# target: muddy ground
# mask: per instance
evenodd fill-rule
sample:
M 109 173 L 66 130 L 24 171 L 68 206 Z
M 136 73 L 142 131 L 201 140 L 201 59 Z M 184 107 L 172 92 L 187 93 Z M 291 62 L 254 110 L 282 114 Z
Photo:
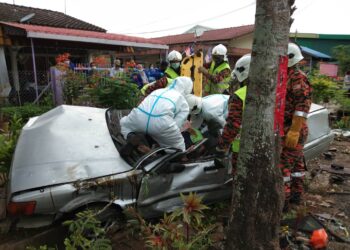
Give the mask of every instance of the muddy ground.
M 292 207 L 293 211 L 301 212 L 306 215 L 311 213 L 334 234 L 331 238 L 340 241 L 350 241 L 350 142 L 350 138 L 340 137 L 336 137 L 328 152 L 307 163 L 308 170 L 305 182 L 306 184 L 306 191 L 301 205 Z M 28 244 L 33 245 L 36 243 L 43 245 L 47 243 L 52 246 L 52 241 L 47 242 L 48 238 L 56 239 L 57 235 L 57 231 L 49 229 L 41 229 L 43 230 L 22 231 L 11 230 L 9 234 L 0 234 L 0 249 L 21 249 L 24 243 L 23 239 L 28 239 Z M 220 208 L 214 207 L 208 216 L 214 216 L 219 226 L 214 238 L 216 242 L 212 249 L 223 249 L 225 233 L 225 225 L 227 224 L 228 210 L 228 202 L 220 204 Z M 133 236 L 124 232 L 119 232 L 110 236 L 113 244 L 113 249 L 145 249 L 144 243 L 139 237 Z M 346 249 L 350 249 L 350 244 L 338 242 L 330 242 L 328 249 L 339 250 Z M 46 232 L 51 230 L 50 236 L 41 236 L 36 239 L 34 235 L 39 235 L 42 231 Z M 63 230 L 59 229 L 61 235 Z M 23 242 L 23 244 L 18 245 L 19 242 Z
M 339 135 L 331 145 L 328 152 L 307 163 L 307 173 L 305 181 L 305 194 L 300 205 L 291 207 L 291 211 L 297 213 L 301 213 L 307 216 L 311 214 L 329 230 L 335 235 L 330 235 L 331 241 L 328 246 L 328 250 L 346 250 L 350 249 L 350 158 L 350 137 L 346 138 Z M 228 201 L 221 209 L 214 208 L 216 213 L 217 223 L 222 225 L 215 234 L 215 238 L 217 241 L 211 249 L 223 249 L 225 234 L 225 226 L 227 222 L 229 207 Z M 117 233 L 112 237 L 113 245 L 113 249 L 145 249 L 142 240 L 132 237 L 124 233 Z M 340 170 L 332 168 L 331 164 Z M 349 241 L 349 243 L 341 242 L 343 241 Z
M 341 250 L 350 249 L 350 243 L 345 243 L 341 241 L 350 241 L 350 147 L 350 138 L 341 137 L 336 137 L 328 152 L 307 163 L 308 170 L 305 181 L 305 194 L 300 205 L 291 207 L 291 211 L 297 213 L 301 213 L 307 216 L 311 214 L 329 230 L 335 235 L 329 237 L 332 241 L 329 244 L 328 249 L 333 250 Z M 213 207 L 214 211 L 209 216 L 215 215 L 218 223 L 221 225 L 215 234 L 216 244 L 210 249 L 223 249 L 225 236 L 225 226 L 227 223 L 229 202 L 221 206 L 222 208 Z M 117 233 L 112 236 L 113 249 L 145 249 L 143 241 L 136 237 L 132 237 L 124 233 Z M 340 170 L 337 170 L 331 167 L 332 163 L 334 167 Z

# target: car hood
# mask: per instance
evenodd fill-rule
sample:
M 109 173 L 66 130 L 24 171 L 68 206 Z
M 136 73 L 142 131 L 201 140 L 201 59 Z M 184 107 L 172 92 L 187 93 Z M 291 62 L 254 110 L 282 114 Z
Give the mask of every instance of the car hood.
M 38 117 L 31 118 L 22 130 L 15 152 L 10 174 L 10 192 L 12 193 L 25 190 L 30 189 L 65 183 L 128 171 L 132 168 L 121 158 L 111 138 L 105 119 L 105 109 L 63 105 L 53 109 L 46 113 Z

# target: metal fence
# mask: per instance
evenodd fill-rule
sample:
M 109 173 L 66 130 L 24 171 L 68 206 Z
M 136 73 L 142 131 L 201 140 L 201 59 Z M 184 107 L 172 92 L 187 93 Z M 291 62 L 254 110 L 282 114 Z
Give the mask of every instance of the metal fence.
M 79 102 L 74 104 L 88 106 L 92 105 L 91 101 L 87 93 L 84 91 L 85 87 L 93 85 L 97 82 L 99 87 L 103 87 L 111 83 L 107 80 L 110 76 L 110 68 L 96 68 L 84 67 L 80 66 L 75 68 L 72 70 L 67 72 L 61 71 L 54 67 L 50 69 L 50 82 L 53 94 L 53 98 L 55 105 L 60 105 L 65 103 L 70 104 L 71 100 L 65 99 L 67 97 L 64 92 L 66 90 L 71 87 L 67 86 L 70 85 L 73 89 L 77 86 L 79 87 L 79 96 L 83 98 L 79 98 Z M 77 82 L 72 84 L 72 80 Z M 72 85 L 77 85 L 73 86 Z
M 45 71 L 37 71 L 36 78 L 37 76 L 37 84 L 35 84 L 35 79 L 33 71 L 18 71 L 18 74 L 14 75 L 13 72 L 9 72 L 9 79 L 12 84 L 12 88 L 8 98 L 9 105 L 24 105 L 25 103 L 29 103 L 38 102 L 39 98 L 39 95 L 44 96 L 43 91 L 48 91 L 49 77 L 49 72 Z
M 21 106 L 30 103 L 35 103 L 39 105 L 55 105 L 55 106 L 67 103 L 64 99 L 64 86 L 66 79 L 66 72 L 60 70 L 55 67 L 51 67 L 49 71 L 37 71 L 37 85 L 35 82 L 34 71 L 20 71 L 15 75 L 11 72 L 9 72 L 9 79 L 12 85 L 12 89 L 8 98 L 8 104 L 15 106 Z M 90 84 L 94 77 L 98 77 L 99 86 L 102 87 L 110 83 L 106 80 L 110 77 L 110 67 L 103 67 L 92 68 L 86 64 L 79 64 L 74 68 L 68 71 L 78 76 L 82 86 L 86 86 Z M 86 95 L 86 93 L 81 93 L 82 95 Z

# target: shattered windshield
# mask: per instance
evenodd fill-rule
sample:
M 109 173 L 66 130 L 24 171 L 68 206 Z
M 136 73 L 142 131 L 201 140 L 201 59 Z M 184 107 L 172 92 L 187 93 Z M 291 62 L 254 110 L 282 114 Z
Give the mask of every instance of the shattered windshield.
M 124 138 L 123 137 L 120 132 L 120 119 L 124 116 L 128 115 L 130 112 L 130 110 L 119 110 L 111 108 L 110 108 L 106 110 L 106 122 L 111 136 L 118 150 L 119 151 L 122 146 L 126 143 Z

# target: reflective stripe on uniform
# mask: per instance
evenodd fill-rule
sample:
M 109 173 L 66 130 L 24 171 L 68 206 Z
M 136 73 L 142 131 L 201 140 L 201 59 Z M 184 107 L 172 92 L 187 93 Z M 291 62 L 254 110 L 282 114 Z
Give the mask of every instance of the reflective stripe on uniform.
M 301 111 L 295 111 L 294 114 L 296 116 L 307 118 L 308 114 L 308 113 Z
M 164 115 L 165 114 L 160 115 L 156 115 L 152 114 L 153 111 L 155 107 L 159 100 L 163 98 L 164 99 L 169 101 L 171 99 L 161 96 L 170 90 L 174 89 L 175 85 L 176 87 L 177 82 L 175 79 L 170 86 L 163 91 L 160 95 L 156 97 L 156 99 L 153 104 L 151 108 L 150 112 L 148 112 L 138 107 L 139 110 L 149 116 L 148 117 L 148 118 L 145 132 L 148 133 L 148 130 L 151 117 L 160 117 Z M 171 101 L 172 104 L 175 104 L 173 103 L 175 102 Z M 155 94 L 154 96 L 156 96 Z
M 291 177 L 294 178 L 301 178 L 305 176 L 305 172 L 293 172 L 292 174 L 291 172 Z
M 291 177 L 289 176 L 285 176 L 287 177 L 283 177 L 283 179 L 284 183 L 289 182 L 291 181 Z

